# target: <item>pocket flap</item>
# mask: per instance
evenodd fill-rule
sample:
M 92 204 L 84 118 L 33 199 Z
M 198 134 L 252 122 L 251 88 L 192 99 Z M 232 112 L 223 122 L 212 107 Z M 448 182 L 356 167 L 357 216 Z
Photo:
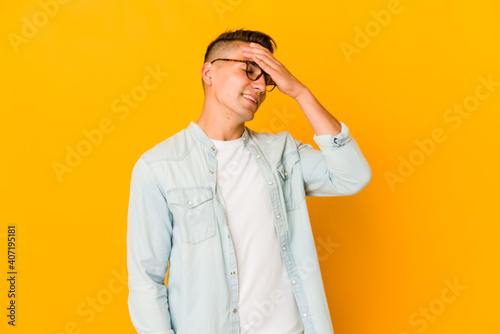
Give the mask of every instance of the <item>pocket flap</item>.
M 209 187 L 205 188 L 181 189 L 175 190 L 171 190 L 167 192 L 167 200 L 169 204 L 182 205 L 193 208 L 203 203 L 212 199 L 213 197 L 212 189 Z

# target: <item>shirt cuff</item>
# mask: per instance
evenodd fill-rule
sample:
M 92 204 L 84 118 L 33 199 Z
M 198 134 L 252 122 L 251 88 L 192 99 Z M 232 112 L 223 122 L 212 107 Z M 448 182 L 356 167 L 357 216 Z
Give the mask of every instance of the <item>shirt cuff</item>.
M 341 132 L 335 136 L 328 134 L 317 136 L 315 133 L 313 138 L 320 148 L 323 147 L 339 147 L 344 145 L 349 142 L 352 138 L 349 131 L 348 127 L 342 122 L 340 122 L 341 126 Z

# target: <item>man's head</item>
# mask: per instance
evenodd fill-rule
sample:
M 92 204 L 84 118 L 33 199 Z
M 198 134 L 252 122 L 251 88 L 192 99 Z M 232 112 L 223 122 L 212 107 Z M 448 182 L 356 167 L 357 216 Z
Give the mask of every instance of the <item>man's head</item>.
M 225 109 L 226 114 L 237 117 L 237 121 L 244 122 L 253 119 L 253 115 L 266 96 L 266 85 L 271 81 L 269 75 L 263 74 L 255 81 L 251 69 L 260 72 L 260 68 L 253 66 L 253 59 L 243 56 L 242 47 L 248 47 L 251 42 L 257 43 L 266 48 L 272 53 L 276 48 L 276 43 L 270 36 L 261 32 L 240 29 L 235 31 L 226 31 L 209 44 L 205 53 L 204 64 L 201 71 L 203 88 L 205 92 L 205 103 L 215 108 Z M 250 66 L 244 61 L 251 61 Z
M 218 36 L 215 40 L 211 42 L 207 48 L 204 59 L 204 63 L 209 62 L 222 56 L 223 56 L 225 51 L 230 51 L 235 45 L 231 42 L 237 41 L 249 43 L 253 42 L 261 45 L 266 48 L 272 53 L 273 53 L 277 46 L 274 40 L 267 34 L 257 31 L 239 29 L 234 31 L 227 31 Z

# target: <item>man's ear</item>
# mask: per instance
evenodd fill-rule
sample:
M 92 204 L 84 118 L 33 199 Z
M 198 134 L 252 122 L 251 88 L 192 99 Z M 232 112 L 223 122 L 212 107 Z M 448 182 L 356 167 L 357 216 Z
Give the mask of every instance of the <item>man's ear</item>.
M 203 64 L 201 71 L 202 78 L 206 85 L 211 86 L 212 84 L 212 74 L 214 67 L 212 63 L 208 62 L 207 62 Z

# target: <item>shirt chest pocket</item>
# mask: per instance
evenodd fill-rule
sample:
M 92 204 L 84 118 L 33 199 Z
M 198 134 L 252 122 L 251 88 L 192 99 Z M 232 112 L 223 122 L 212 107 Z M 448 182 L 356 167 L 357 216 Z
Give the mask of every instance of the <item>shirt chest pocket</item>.
M 182 241 L 189 243 L 198 243 L 207 239 L 215 235 L 215 220 L 213 202 L 213 193 L 211 187 L 197 187 L 199 188 L 181 189 L 175 189 L 168 191 L 166 195 L 170 210 L 174 219 L 174 223 L 179 227 Z
M 299 199 L 297 197 L 297 192 L 294 192 L 293 185 L 293 181 L 297 179 L 295 168 L 296 164 L 299 162 L 300 158 L 297 152 L 295 151 L 290 153 L 283 156 L 282 160 L 278 163 L 277 167 L 277 171 L 283 193 L 284 198 L 287 212 L 298 208 Z

